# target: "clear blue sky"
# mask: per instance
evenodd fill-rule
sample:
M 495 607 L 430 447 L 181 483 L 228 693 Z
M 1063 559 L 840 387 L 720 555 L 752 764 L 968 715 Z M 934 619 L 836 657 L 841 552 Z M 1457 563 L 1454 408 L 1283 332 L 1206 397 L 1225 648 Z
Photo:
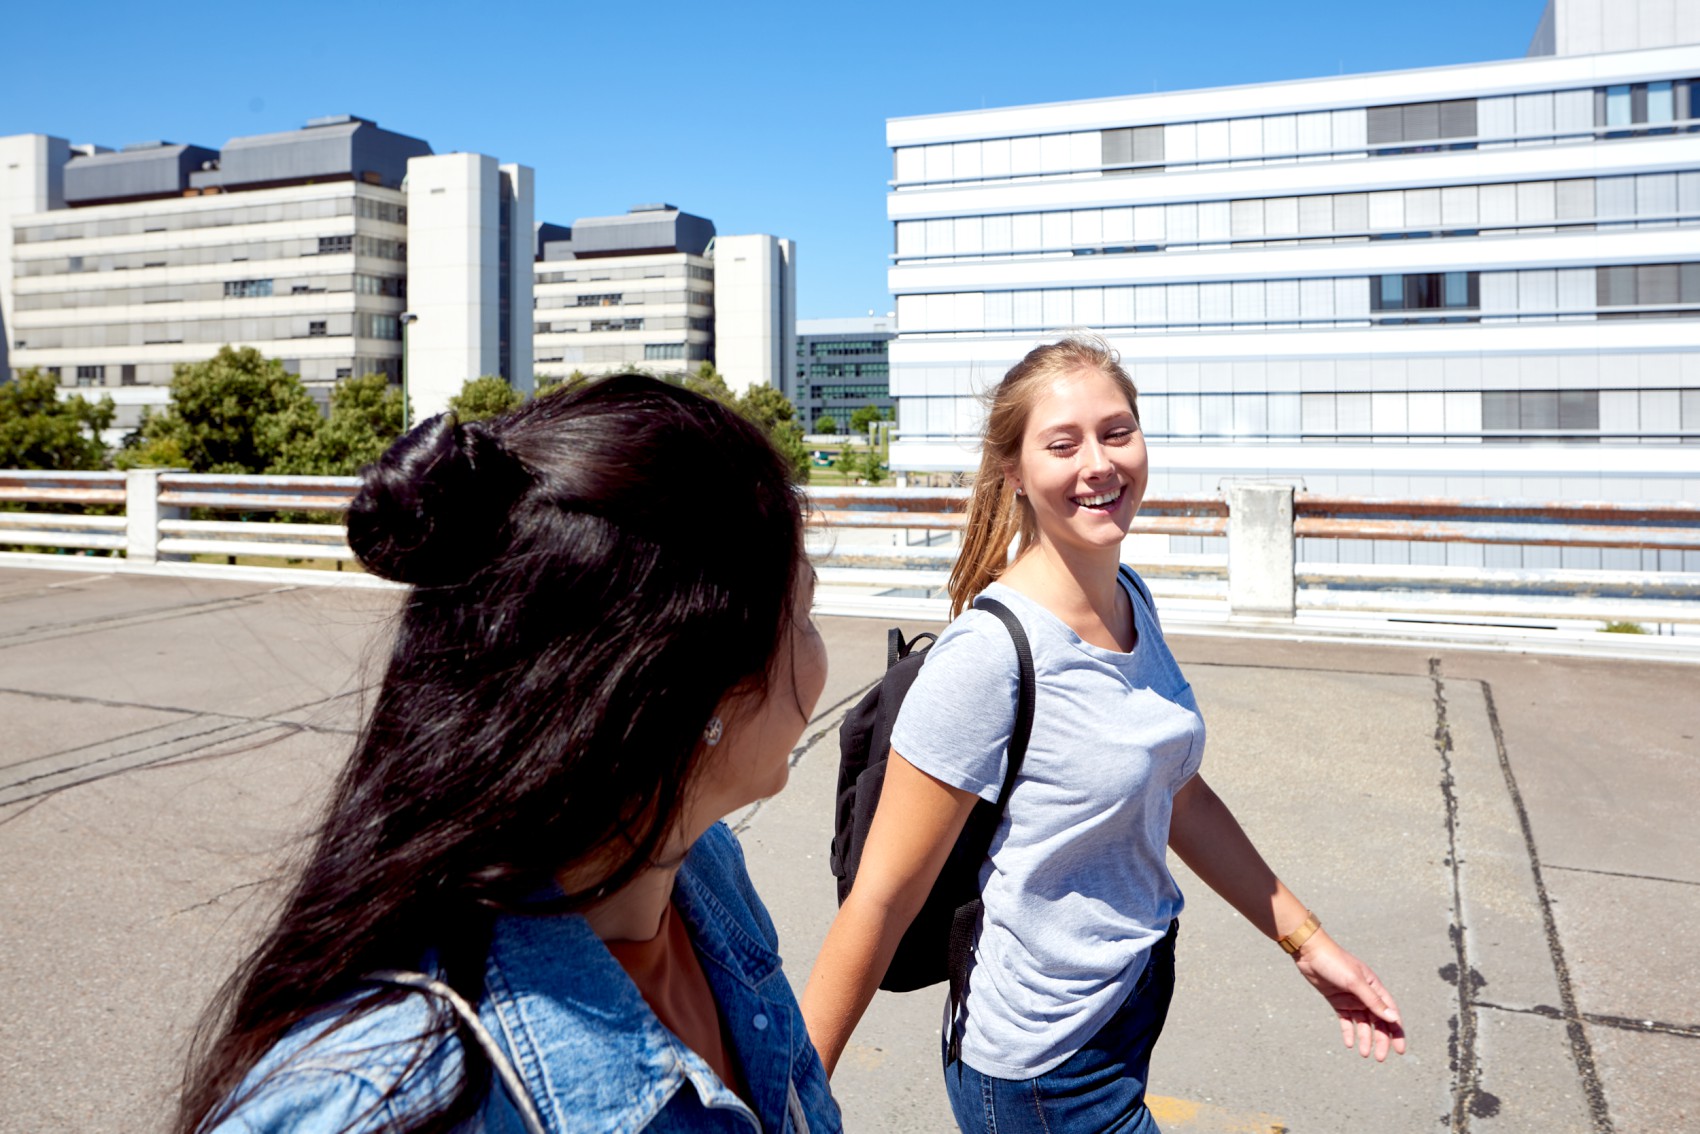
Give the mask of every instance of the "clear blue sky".
M 662 199 L 713 220 L 720 232 L 770 232 L 799 244 L 799 315 L 809 319 L 888 309 L 885 119 L 905 115 L 1517 57 L 1525 53 L 1545 0 L 1431 0 L 1421 5 L 1347 2 L 1047 3 L 675 3 L 330 3 L 162 5 L 95 1 L 78 4 L 13 3 L 6 16 L 5 91 L 0 97 L 0 134 L 40 132 L 111 145 L 158 138 L 220 147 L 232 136 L 295 128 L 317 114 L 354 113 L 427 140 L 438 151 L 479 151 L 537 169 L 537 217 L 561 223 Z

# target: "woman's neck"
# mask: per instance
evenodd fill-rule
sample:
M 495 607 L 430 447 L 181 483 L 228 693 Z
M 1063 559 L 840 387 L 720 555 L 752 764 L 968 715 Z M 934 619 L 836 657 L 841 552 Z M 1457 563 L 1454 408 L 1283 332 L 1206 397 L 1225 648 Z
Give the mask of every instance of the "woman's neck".
M 999 579 L 1048 608 L 1087 641 L 1108 648 L 1127 649 L 1132 644 L 1124 638 L 1132 630 L 1118 581 L 1119 547 L 1086 550 L 1060 547 L 1041 538 L 1010 566 Z
M 595 903 L 584 911 L 584 916 L 597 936 L 606 941 L 646 941 L 654 938 L 661 928 L 663 918 L 671 899 L 678 866 L 648 868 L 617 892 Z

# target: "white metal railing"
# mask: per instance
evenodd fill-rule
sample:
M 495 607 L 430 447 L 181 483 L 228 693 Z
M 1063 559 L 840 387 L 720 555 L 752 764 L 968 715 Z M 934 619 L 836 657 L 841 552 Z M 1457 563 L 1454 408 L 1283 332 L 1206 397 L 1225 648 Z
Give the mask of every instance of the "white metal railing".
M 1700 504 L 1377 498 L 1306 493 L 1287 485 L 1226 480 L 1220 492 L 1146 498 L 1122 554 L 1167 597 L 1224 608 L 1236 617 L 1292 618 L 1298 611 L 1393 610 L 1488 617 L 1526 614 L 1536 607 L 1557 617 L 1700 624 L 1700 573 L 1553 569 L 1545 570 L 1299 562 L 1298 538 L 1647 549 L 1700 553 Z M 358 486 L 357 478 L 201 475 L 169 470 L 58 472 L 0 471 L 0 544 L 0 562 L 40 561 L 15 549 L 40 548 L 121 559 L 126 570 L 165 569 L 201 557 L 348 563 L 353 560 L 341 520 Z M 825 585 L 865 596 L 907 596 L 935 604 L 957 553 L 967 499 L 966 489 L 822 488 L 808 493 L 809 550 Z M 1167 552 L 1164 536 L 1226 536 L 1227 554 L 1178 555 Z

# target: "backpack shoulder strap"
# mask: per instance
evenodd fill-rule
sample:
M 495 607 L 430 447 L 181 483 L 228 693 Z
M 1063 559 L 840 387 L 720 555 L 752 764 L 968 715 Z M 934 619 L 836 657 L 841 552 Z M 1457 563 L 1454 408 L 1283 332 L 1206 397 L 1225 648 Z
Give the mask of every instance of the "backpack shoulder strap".
M 1153 599 L 1142 581 L 1126 563 L 1118 565 L 1120 574 L 1129 581 L 1136 593 L 1147 607 L 1148 611 L 1155 612 Z
M 1017 709 L 1008 754 L 1007 767 L 997 803 L 1000 818 L 1005 811 L 1010 793 L 1018 775 L 1031 736 L 1036 696 L 1036 678 L 1030 644 L 1019 618 L 1001 602 L 983 596 L 975 600 L 975 606 L 994 615 L 1004 624 L 1013 642 L 1017 657 L 1019 675 Z

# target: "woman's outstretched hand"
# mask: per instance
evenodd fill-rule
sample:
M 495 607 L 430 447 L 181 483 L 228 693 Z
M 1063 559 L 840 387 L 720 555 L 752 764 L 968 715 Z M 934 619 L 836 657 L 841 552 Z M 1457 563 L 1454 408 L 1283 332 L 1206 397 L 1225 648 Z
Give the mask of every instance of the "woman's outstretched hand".
M 1406 1041 L 1397 1005 L 1390 991 L 1383 986 L 1373 971 L 1320 929 L 1306 941 L 1294 958 L 1301 975 L 1323 995 L 1338 1015 L 1344 1046 L 1356 1048 L 1362 1057 L 1373 1055 L 1377 1061 L 1385 1061 L 1389 1049 L 1403 1056 L 1406 1050 Z

